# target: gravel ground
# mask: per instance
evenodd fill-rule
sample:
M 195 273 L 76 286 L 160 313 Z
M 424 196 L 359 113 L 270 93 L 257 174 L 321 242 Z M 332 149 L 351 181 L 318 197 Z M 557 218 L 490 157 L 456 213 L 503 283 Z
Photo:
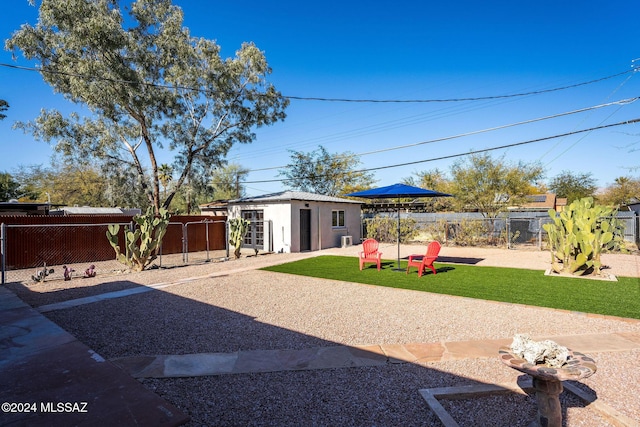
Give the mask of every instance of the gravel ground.
M 640 331 L 640 322 L 596 318 L 546 309 L 286 275 L 252 269 L 316 254 L 273 254 L 224 262 L 119 276 L 78 280 L 33 286 L 13 285 L 13 290 L 32 305 L 42 305 L 116 289 L 193 278 L 191 281 L 152 292 L 46 313 L 52 319 L 105 358 L 140 355 L 201 353 L 259 349 L 296 349 L 320 346 L 382 344 L 510 338 L 517 332 L 537 336 Z M 141 382 L 191 415 L 190 425 L 318 425 L 363 426 L 440 425 L 417 391 L 426 388 L 513 381 L 519 373 L 504 366 L 497 357 L 423 364 L 391 364 L 375 367 L 168 379 L 146 379 Z M 640 375 L 636 365 L 640 359 L 640 351 L 593 354 L 599 371 L 581 385 L 594 391 L 602 401 L 634 420 L 640 420 Z M 532 397 L 510 395 L 442 402 L 461 425 L 528 425 L 536 410 Z M 549 256 L 547 252 L 445 247 L 440 254 L 443 260 L 486 265 L 547 269 Z M 573 397 L 562 395 L 567 426 L 603 426 L 606 422 Z M 634 255 L 612 255 L 603 259 L 611 274 L 640 277 L 639 259 Z M 321 251 L 325 253 L 356 255 L 358 247 Z M 402 247 L 400 255 L 424 252 L 425 247 Z M 394 244 L 383 248 L 385 258 L 394 258 L 398 252 Z

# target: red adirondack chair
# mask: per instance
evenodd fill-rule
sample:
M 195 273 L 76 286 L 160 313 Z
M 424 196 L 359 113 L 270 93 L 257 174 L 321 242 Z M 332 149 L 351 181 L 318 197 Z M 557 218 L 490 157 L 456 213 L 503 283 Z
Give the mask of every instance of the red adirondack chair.
M 419 277 L 421 277 L 426 268 L 430 268 L 434 275 L 436 274 L 436 270 L 432 263 L 438 258 L 438 255 L 441 248 L 440 243 L 436 241 L 432 241 L 428 246 L 427 251 L 425 255 L 410 255 L 409 258 L 406 273 L 407 275 L 410 267 L 417 267 Z
M 378 251 L 379 244 L 377 240 L 370 238 L 363 241 L 363 251 L 359 252 L 359 262 L 360 270 L 362 270 L 365 263 L 375 263 L 379 272 L 381 266 L 381 257 L 382 253 Z

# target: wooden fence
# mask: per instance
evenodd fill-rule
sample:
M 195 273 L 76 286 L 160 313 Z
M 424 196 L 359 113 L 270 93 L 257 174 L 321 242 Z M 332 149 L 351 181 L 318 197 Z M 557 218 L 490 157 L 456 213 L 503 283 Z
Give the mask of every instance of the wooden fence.
M 111 260 L 115 259 L 115 252 L 107 240 L 106 233 L 108 224 L 120 224 L 122 229 L 130 226 L 133 217 L 124 215 L 79 215 L 77 216 L 1 216 L 3 245 L 4 269 L 11 270 L 37 267 L 44 265 L 61 265 L 67 263 L 90 262 Z M 226 217 L 193 216 L 172 216 L 162 244 L 162 254 L 171 254 L 226 249 L 225 233 L 226 227 Z M 121 230 L 121 248 L 123 239 Z

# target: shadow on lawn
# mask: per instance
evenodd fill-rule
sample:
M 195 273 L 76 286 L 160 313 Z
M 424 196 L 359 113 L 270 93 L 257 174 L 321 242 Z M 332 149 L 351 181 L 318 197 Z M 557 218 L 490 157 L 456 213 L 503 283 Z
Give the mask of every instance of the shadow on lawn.
M 484 258 L 461 257 L 439 256 L 438 259 L 439 262 L 447 263 L 462 264 L 475 265 L 480 262 L 484 260 Z
M 418 389 L 448 386 L 479 385 L 478 381 L 423 365 L 388 362 L 379 366 L 363 366 L 338 369 L 302 370 L 185 378 L 143 379 L 142 383 L 190 415 L 195 424 L 238 425 L 251 425 L 257 420 L 270 425 L 294 425 L 300 423 L 299 414 L 304 413 L 307 421 L 327 425 L 439 425 L 439 420 L 419 394 Z M 262 322 L 251 316 L 209 303 L 181 296 L 181 291 L 190 296 L 188 283 L 171 287 L 171 292 L 155 290 L 54 311 L 47 312 L 46 316 L 105 358 L 178 354 L 213 353 L 227 353 L 252 350 L 290 350 L 340 346 L 341 344 Z M 57 290 L 55 300 L 61 301 L 125 289 L 135 290 L 143 286 L 128 280 L 92 284 L 85 289 Z M 213 278 L 210 287 L 199 289 L 198 298 L 216 302 L 216 288 L 233 286 L 242 293 L 242 284 L 235 281 Z M 521 405 L 525 413 L 524 420 L 532 420 L 535 414 L 535 400 L 530 396 L 515 394 L 509 398 L 508 405 Z M 496 425 L 502 425 L 499 417 L 509 413 L 508 406 L 489 404 L 483 409 L 493 411 L 490 419 Z M 24 285 L 13 285 L 13 290 L 26 300 L 42 302 L 44 298 L 31 295 L 36 291 Z M 586 407 L 582 402 L 567 400 L 565 406 Z M 439 267 L 438 272 L 450 271 L 454 267 Z M 56 389 L 51 389 L 51 401 L 55 401 Z M 38 382 L 39 378 L 31 378 L 30 382 Z M 371 359 L 380 356 L 371 352 Z M 563 406 L 565 418 L 567 408 Z
M 437 262 L 458 264 L 475 265 L 484 260 L 484 258 L 464 257 L 438 256 Z M 397 263 L 396 261 L 392 262 L 393 261 L 382 261 L 380 266 L 387 265 L 396 265 Z M 406 256 L 401 258 L 401 259 L 406 261 L 410 257 Z
M 397 269 L 397 262 L 387 261 L 389 262 L 381 261 L 381 270 L 385 270 L 388 269 L 396 271 L 399 273 L 404 273 L 408 275 L 418 275 L 416 268 L 410 269 L 408 274 L 406 272 L 406 266 L 403 268 Z M 446 273 L 455 270 L 455 267 L 451 266 L 438 266 L 434 264 L 436 268 L 436 273 Z M 376 269 L 376 265 L 366 265 L 362 270 L 372 269 Z M 426 269 L 422 276 L 429 275 L 434 275 L 429 269 Z

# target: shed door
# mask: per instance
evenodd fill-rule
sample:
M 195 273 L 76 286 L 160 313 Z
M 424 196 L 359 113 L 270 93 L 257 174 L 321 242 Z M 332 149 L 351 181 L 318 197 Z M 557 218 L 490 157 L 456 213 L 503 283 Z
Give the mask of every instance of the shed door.
M 300 251 L 311 251 L 311 209 L 300 209 Z

